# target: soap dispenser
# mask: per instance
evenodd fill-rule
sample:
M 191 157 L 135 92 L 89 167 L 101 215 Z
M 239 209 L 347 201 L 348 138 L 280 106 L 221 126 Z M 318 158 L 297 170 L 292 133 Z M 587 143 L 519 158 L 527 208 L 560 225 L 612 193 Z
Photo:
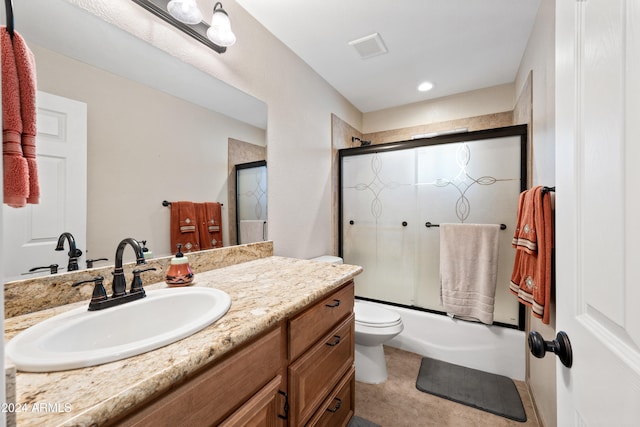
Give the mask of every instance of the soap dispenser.
M 142 249 L 141 247 L 144 257 L 145 258 L 143 259 L 148 260 L 153 258 L 152 250 L 151 252 L 146 246 L 146 240 L 141 240 L 142 246 L 143 244 Z
M 171 259 L 169 268 L 166 276 L 165 281 L 170 287 L 189 286 L 193 281 L 194 275 L 189 265 L 188 258 L 181 251 L 182 244 L 177 244 L 178 250 L 175 256 Z

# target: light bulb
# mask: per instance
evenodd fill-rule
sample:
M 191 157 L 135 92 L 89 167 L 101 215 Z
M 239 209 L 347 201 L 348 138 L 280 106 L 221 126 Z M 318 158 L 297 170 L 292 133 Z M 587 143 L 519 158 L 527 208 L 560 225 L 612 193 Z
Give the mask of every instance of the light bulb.
M 218 9 L 214 8 L 213 14 L 210 27 L 207 31 L 207 37 L 214 43 L 220 46 L 227 47 L 233 45 L 236 41 L 236 37 L 232 31 L 229 18 L 225 11 L 221 7 Z M 220 4 L 218 3 L 216 7 Z
M 203 18 L 201 13 L 196 3 L 196 0 L 171 0 L 167 5 L 167 9 L 171 15 L 173 17 L 179 21 L 188 24 L 197 24 L 201 22 Z

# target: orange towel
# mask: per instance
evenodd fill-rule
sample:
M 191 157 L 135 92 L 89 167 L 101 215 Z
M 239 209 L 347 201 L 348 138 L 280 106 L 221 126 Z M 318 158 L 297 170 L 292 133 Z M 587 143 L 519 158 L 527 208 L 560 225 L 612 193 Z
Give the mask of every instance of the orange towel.
M 171 251 L 175 253 L 178 244 L 182 244 L 182 252 L 191 252 L 200 250 L 198 230 L 197 229 L 197 221 L 195 205 L 192 202 L 180 201 L 171 203 L 170 229 Z
M 26 159 L 29 173 L 29 191 L 27 203 L 31 204 L 35 204 L 39 203 L 40 191 L 37 169 L 36 156 L 36 137 L 37 133 L 36 122 L 37 115 L 36 98 L 36 70 L 35 57 L 20 34 L 14 31 L 13 44 L 20 91 L 20 106 L 22 122 L 22 138 L 21 140 L 23 155 Z
M 22 130 L 22 122 L 20 106 L 20 87 L 12 40 L 5 27 L 1 27 L 0 32 L 0 44 L 2 67 L 2 109 L 3 131 L 3 201 L 11 207 L 22 207 L 26 205 L 29 194 L 29 173 L 27 161 L 24 157 L 21 140 Z
M 516 253 L 510 286 L 510 291 L 517 296 L 520 302 L 531 307 L 534 316 L 541 319 L 543 323 L 549 324 L 550 316 L 549 308 L 552 289 L 552 279 L 551 270 L 552 266 L 553 234 L 553 221 L 550 195 L 542 191 L 542 185 L 521 193 L 516 229 L 512 245 L 516 249 Z
M 198 228 L 200 244 L 200 249 L 209 249 L 223 247 L 222 236 L 222 223 L 221 204 L 219 203 L 207 202 L 196 204 L 196 208 L 198 219 Z
M 531 254 L 535 253 L 538 249 L 537 244 L 537 235 L 535 225 L 535 209 L 536 205 L 534 197 L 536 192 L 533 189 L 529 191 L 525 191 L 520 194 L 519 201 L 518 215 L 513 239 L 512 240 L 512 247 L 523 250 Z

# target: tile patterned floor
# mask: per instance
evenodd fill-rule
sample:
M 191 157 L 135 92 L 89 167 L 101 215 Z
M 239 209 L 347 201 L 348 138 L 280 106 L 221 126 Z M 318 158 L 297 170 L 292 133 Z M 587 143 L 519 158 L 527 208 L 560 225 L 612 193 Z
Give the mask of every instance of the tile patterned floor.
M 390 347 L 385 347 L 385 355 L 390 378 L 383 384 L 373 385 L 356 382 L 355 415 L 385 427 L 507 427 L 511 426 L 526 427 L 540 427 L 534 415 L 532 403 L 524 382 L 515 381 L 523 403 L 527 417 L 527 422 L 518 422 L 422 392 L 416 389 L 415 384 L 422 356 Z

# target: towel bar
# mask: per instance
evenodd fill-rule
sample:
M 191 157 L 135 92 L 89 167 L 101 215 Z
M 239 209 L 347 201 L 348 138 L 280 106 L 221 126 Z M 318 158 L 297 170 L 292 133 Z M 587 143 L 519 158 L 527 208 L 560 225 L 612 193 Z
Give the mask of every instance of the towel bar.
M 171 206 L 171 202 L 170 202 L 166 200 L 165 199 L 162 203 L 162 206 L 169 207 L 167 206 Z M 220 206 L 224 206 L 223 203 L 220 203 Z
M 441 225 L 439 224 L 434 224 L 430 222 L 426 222 L 425 225 L 425 227 L 429 228 L 434 227 L 438 227 Z M 501 230 L 505 230 L 507 228 L 506 224 L 500 224 L 500 228 Z

